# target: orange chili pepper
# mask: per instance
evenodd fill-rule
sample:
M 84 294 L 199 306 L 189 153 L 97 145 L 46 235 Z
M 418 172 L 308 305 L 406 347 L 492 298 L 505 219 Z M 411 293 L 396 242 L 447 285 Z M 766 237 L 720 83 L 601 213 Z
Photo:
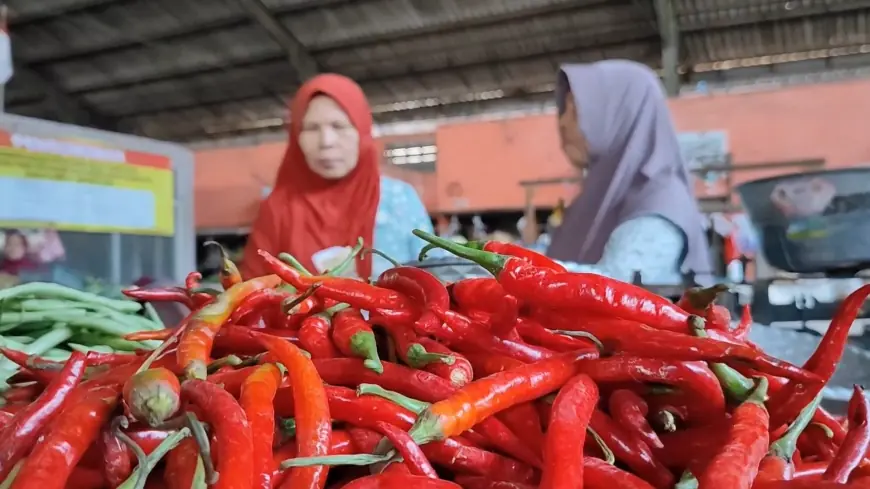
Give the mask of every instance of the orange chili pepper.
M 253 451 L 255 483 L 254 487 L 265 489 L 272 489 L 272 465 L 273 459 L 272 448 L 274 436 L 275 419 L 273 401 L 278 388 L 282 380 L 281 371 L 273 364 L 265 364 L 256 368 L 252 374 L 243 382 L 241 390 L 240 403 L 250 423 L 253 442 Z
M 183 368 L 187 378 L 205 379 L 207 373 L 206 369 L 215 337 L 223 324 L 227 321 L 236 307 L 250 294 L 260 289 L 277 287 L 282 281 L 277 275 L 267 275 L 239 283 L 217 296 L 213 302 L 208 304 L 193 315 L 188 325 L 183 332 L 177 350 L 177 358 L 179 367 Z
M 299 457 L 325 456 L 329 454 L 332 421 L 327 397 L 323 382 L 311 360 L 296 346 L 285 340 L 253 331 L 247 333 L 255 338 L 276 357 L 288 370 L 295 409 L 297 453 Z M 320 465 L 316 466 L 294 468 L 281 487 L 299 489 L 322 489 L 325 485 L 329 467 Z

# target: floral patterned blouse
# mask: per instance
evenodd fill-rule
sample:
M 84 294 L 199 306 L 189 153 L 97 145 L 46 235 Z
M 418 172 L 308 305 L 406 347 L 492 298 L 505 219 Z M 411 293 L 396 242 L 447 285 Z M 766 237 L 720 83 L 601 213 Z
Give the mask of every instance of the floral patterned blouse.
M 413 186 L 400 180 L 382 176 L 380 184 L 380 201 L 377 209 L 373 243 L 375 248 L 401 263 L 416 261 L 420 250 L 425 246 L 425 242 L 412 235 L 412 229 L 418 229 L 432 233 L 433 227 L 429 215 Z M 376 254 L 373 258 L 373 278 L 391 267 L 391 263 Z

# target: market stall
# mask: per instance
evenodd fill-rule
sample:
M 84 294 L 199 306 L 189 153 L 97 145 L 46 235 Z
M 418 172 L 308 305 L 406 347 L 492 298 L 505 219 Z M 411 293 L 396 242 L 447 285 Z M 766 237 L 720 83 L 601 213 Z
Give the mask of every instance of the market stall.
M 133 283 L 138 280 L 182 281 L 187 271 L 195 268 L 195 235 L 193 221 L 193 153 L 184 146 L 143 138 L 2 113 L 0 122 L 0 228 L 11 229 L 55 231 L 63 252 L 52 261 L 22 272 L 21 281 L 41 280 L 59 282 L 78 287 L 95 281 L 118 286 Z

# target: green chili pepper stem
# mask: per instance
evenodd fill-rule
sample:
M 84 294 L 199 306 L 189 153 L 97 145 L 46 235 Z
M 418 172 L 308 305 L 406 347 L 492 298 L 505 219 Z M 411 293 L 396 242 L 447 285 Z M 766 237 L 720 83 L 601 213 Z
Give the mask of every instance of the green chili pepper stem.
M 207 368 L 208 373 L 213 373 L 218 370 L 224 367 L 229 366 L 236 367 L 240 366 L 244 362 L 241 358 L 235 355 L 230 355 L 218 359 L 210 363 Z
M 748 398 L 755 388 L 754 382 L 750 379 L 744 376 L 739 372 L 731 367 L 723 363 L 711 363 L 710 368 L 716 376 L 727 395 L 732 399 L 738 402 L 742 402 Z M 709 336 L 704 328 L 700 327 L 696 324 L 692 324 L 693 333 L 700 338 L 708 338 Z M 693 318 L 698 316 L 692 316 Z
M 301 294 L 289 300 L 285 300 L 284 304 L 282 304 L 282 309 L 285 314 L 289 314 L 292 313 L 294 308 L 295 308 L 308 298 L 312 296 L 321 285 L 320 283 L 315 283 Z
M 678 483 L 676 484 L 675 489 L 697 489 L 699 485 L 698 481 L 695 477 L 690 471 L 685 471 L 682 476 Z
M 151 454 L 146 457 L 146 464 L 137 466 L 128 479 L 118 486 L 118 489 L 143 489 L 148 476 L 166 454 L 177 446 L 185 438 L 190 435 L 190 431 L 186 427 L 180 430 L 171 434 L 159 444 Z
M 197 463 L 192 483 L 190 489 L 207 489 L 206 474 L 203 461 L 201 456 L 197 458 Z
M 414 235 L 438 247 L 446 250 L 459 257 L 464 258 L 476 263 L 486 269 L 494 275 L 498 275 L 504 267 L 509 257 L 467 247 L 443 238 L 416 229 L 412 231 Z
M 278 255 L 278 259 L 294 268 L 298 271 L 304 275 L 309 276 L 314 275 L 292 255 L 285 252 L 283 252 Z
M 350 349 L 355 355 L 364 359 L 364 365 L 371 370 L 379 374 L 383 373 L 383 366 L 378 355 L 376 340 L 374 334 L 369 331 L 360 331 L 351 336 L 350 341 Z
M 279 420 L 279 425 L 282 431 L 288 438 L 292 438 L 296 436 L 296 431 L 297 427 L 296 423 L 295 418 L 283 418 Z
M 0 489 L 9 489 L 12 485 L 16 477 L 24 464 L 25 460 L 20 460 L 15 464 L 10 472 L 6 478 L 0 484 Z
M 403 265 L 388 255 L 384 253 L 379 250 L 372 248 L 364 250 L 368 253 L 379 256 L 384 259 L 391 263 L 392 267 L 398 268 Z
M 359 237 L 357 243 L 351 251 L 349 255 L 340 263 L 332 269 L 327 271 L 324 275 L 331 276 L 338 276 L 343 274 L 348 269 L 355 259 L 362 251 L 364 247 L 364 241 L 362 237 Z
M 785 434 L 771 445 L 768 453 L 788 461 L 792 459 L 797 447 L 797 442 L 799 437 L 810 423 L 822 399 L 822 395 L 820 393 L 813 401 L 804 408 L 792 424 L 788 428 Z
M 327 318 L 330 318 L 339 312 L 346 309 L 350 308 L 350 305 L 345 303 L 340 303 L 326 309 L 322 314 L 325 314 Z
M 657 417 L 663 431 L 671 433 L 677 431 L 676 419 L 673 413 L 667 410 L 662 410 L 657 413 Z
M 111 424 L 111 430 L 114 436 L 131 450 L 136 458 L 138 465 L 144 467 L 147 465 L 147 456 L 139 445 L 121 430 L 129 427 L 129 422 L 125 416 L 118 416 Z M 148 474 L 144 470 L 139 472 L 138 477 L 135 483 L 135 488 L 143 488 L 145 484 Z
M 835 436 L 831 428 L 823 424 L 819 423 L 810 423 L 811 426 L 815 426 L 823 431 L 826 437 L 826 438 L 831 439 Z
M 722 284 L 718 284 L 705 288 L 697 287 L 689 289 L 686 293 L 689 302 L 694 309 L 702 311 L 714 304 L 719 294 L 729 290 L 729 286 Z
M 281 469 L 285 469 L 295 467 L 305 467 L 317 465 L 334 466 L 343 466 L 347 465 L 354 466 L 367 466 L 388 461 L 394 455 L 394 450 L 389 453 L 381 456 L 368 454 L 350 455 L 338 455 L 314 457 L 302 457 L 285 460 L 280 465 Z
M 611 465 L 614 465 L 616 461 L 614 454 L 600 435 L 592 429 L 587 427 L 587 433 L 591 436 L 602 451 L 606 462 Z
M 766 377 L 760 377 L 758 380 L 757 386 L 744 402 L 757 404 L 763 407 L 766 399 L 768 390 L 769 382 Z
M 455 362 L 455 356 L 448 354 L 444 354 L 428 352 L 422 344 L 414 343 L 408 346 L 406 354 L 408 364 L 415 369 L 421 369 L 432 363 L 439 362 L 449 365 L 453 365 Z
M 385 389 L 379 385 L 363 383 L 358 386 L 356 391 L 358 396 L 367 395 L 371 395 L 383 398 L 392 402 L 414 413 L 419 415 L 429 407 L 429 403 L 410 398 L 399 393 Z
M 419 252 L 416 260 L 421 262 L 425 260 L 427 256 L 428 252 L 439 247 L 433 244 L 426 244 Z
M 204 424 L 200 422 L 194 413 L 188 412 L 185 415 L 186 425 L 195 440 L 199 450 L 200 458 L 203 462 L 207 485 L 214 485 L 218 480 L 220 474 L 216 471 L 212 461 L 209 438 Z

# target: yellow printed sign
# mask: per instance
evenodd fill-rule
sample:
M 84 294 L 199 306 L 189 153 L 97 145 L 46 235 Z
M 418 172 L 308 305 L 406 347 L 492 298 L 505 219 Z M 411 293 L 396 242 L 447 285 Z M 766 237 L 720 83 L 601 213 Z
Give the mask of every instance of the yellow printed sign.
M 173 174 L 170 160 L 163 156 L 86 146 L 80 143 L 16 135 L 0 132 L 0 227 L 37 228 L 47 227 L 61 230 L 170 236 L 174 234 L 174 195 Z

